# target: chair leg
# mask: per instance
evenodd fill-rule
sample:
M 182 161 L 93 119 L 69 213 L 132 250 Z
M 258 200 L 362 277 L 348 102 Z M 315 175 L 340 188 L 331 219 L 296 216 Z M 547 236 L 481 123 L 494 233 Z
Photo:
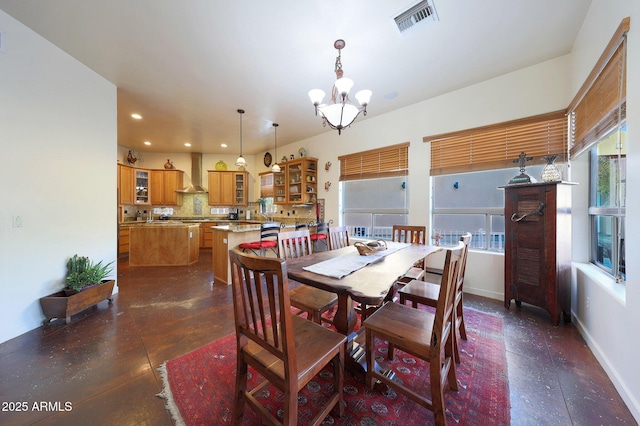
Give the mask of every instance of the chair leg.
M 290 425 L 297 424 L 298 395 L 296 390 L 290 388 L 285 390 L 284 401 L 284 412 L 283 425 Z
M 460 300 L 460 301 L 457 305 L 457 320 L 459 324 L 458 327 L 460 333 L 460 337 L 464 340 L 467 340 L 466 326 L 465 325 L 463 307 L 462 300 Z
M 439 356 L 437 357 L 439 358 L 430 360 L 430 382 L 432 405 L 432 410 L 434 414 L 435 424 L 438 425 L 446 425 L 446 417 L 445 410 L 443 386 L 442 387 L 443 382 L 441 376 L 441 366 Z
M 373 372 L 375 364 L 375 358 L 374 337 L 372 332 L 369 328 L 365 330 L 366 341 L 365 345 L 366 349 L 366 355 L 367 369 L 365 382 L 365 386 L 369 385 L 368 386 L 371 391 L 373 389 L 377 379 L 373 376 Z
M 339 417 L 343 417 L 345 410 L 345 404 L 343 392 L 344 382 L 344 364 L 343 366 L 344 351 L 340 351 L 335 357 L 333 361 L 334 370 L 335 386 L 338 393 L 339 398 L 338 402 L 332 411 Z
M 391 343 L 388 344 L 387 353 L 387 357 L 390 361 L 394 359 L 395 355 L 395 345 Z
M 235 388 L 235 392 L 232 413 L 231 424 L 233 426 L 242 424 L 244 409 L 245 398 L 244 397 L 247 385 L 247 380 L 248 366 L 241 358 L 242 354 L 238 354 L 237 370 Z

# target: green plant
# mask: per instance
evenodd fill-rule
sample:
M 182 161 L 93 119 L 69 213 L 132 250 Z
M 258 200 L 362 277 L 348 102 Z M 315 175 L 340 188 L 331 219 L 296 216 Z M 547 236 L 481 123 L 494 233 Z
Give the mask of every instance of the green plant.
M 103 265 L 102 261 L 95 263 L 91 261 L 88 257 L 80 256 L 76 254 L 67 261 L 67 271 L 66 280 L 67 288 L 78 291 L 89 286 L 101 283 L 106 277 L 110 275 L 113 269 L 112 265 L 113 262 Z

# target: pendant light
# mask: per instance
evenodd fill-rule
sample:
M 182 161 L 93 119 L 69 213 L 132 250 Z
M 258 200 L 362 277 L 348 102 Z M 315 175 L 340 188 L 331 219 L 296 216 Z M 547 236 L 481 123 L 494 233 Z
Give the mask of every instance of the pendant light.
M 280 125 L 277 123 L 273 123 L 274 131 L 274 155 L 275 161 L 273 166 L 272 167 L 272 172 L 276 173 L 280 173 L 281 169 L 277 162 L 277 127 Z
M 246 112 L 242 109 L 238 109 L 237 111 L 240 115 L 240 155 L 237 159 L 235 163 L 236 166 L 243 167 L 247 166 L 247 163 L 243 156 L 242 149 L 242 115 Z

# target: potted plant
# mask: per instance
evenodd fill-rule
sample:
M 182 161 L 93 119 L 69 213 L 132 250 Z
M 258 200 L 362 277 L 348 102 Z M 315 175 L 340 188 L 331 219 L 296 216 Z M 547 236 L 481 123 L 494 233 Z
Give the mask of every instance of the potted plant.
M 115 281 L 107 279 L 113 269 L 112 262 L 104 265 L 102 261 L 95 263 L 85 256 L 74 255 L 67 261 L 66 286 L 62 291 L 40 298 L 41 307 L 46 318 L 45 323 L 55 318 L 65 318 L 67 325 L 70 321 L 72 316 L 106 299 L 111 303 L 111 296 Z
M 113 262 L 103 265 L 101 260 L 97 263 L 92 262 L 88 257 L 80 256 L 76 254 L 67 261 L 66 287 L 65 290 L 68 294 L 73 294 L 88 288 L 102 284 L 111 273 L 113 269 L 112 266 Z

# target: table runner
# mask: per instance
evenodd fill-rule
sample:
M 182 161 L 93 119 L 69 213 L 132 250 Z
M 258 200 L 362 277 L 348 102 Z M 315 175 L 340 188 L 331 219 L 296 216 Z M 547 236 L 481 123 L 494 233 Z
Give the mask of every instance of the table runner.
M 340 279 L 366 266 L 379 260 L 384 257 L 412 245 L 408 243 L 394 242 L 386 241 L 387 249 L 375 253 L 367 256 L 361 256 L 354 246 L 353 251 L 342 256 L 337 257 L 304 267 L 304 270 L 318 274 L 335 278 Z

